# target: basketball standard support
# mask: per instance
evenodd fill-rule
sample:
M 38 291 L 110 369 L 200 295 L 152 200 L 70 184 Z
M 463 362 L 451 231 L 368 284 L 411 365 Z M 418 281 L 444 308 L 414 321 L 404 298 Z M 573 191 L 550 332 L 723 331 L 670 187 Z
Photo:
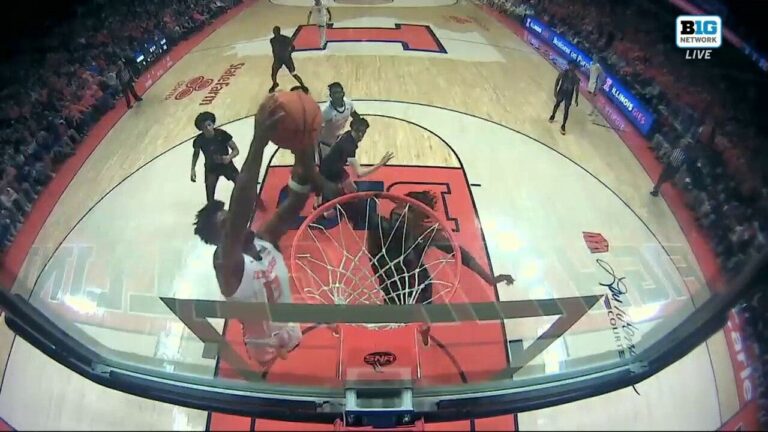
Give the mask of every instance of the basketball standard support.
M 364 427 L 381 428 L 412 427 L 416 422 L 412 396 L 414 381 L 418 379 L 420 374 L 419 359 L 415 326 L 409 325 L 391 329 L 372 329 L 356 326 L 340 326 L 340 338 L 341 378 L 345 391 L 345 407 L 343 423 L 345 427 Z

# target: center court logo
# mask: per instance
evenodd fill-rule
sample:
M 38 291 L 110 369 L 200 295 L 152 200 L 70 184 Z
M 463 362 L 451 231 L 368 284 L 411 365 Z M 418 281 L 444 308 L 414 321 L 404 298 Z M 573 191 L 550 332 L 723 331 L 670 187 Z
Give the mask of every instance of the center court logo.
M 185 81 L 179 81 L 166 95 L 164 100 L 182 100 L 193 95 L 193 94 L 207 90 L 199 105 L 203 106 L 212 104 L 221 91 L 230 84 L 230 80 L 234 78 L 239 70 L 246 64 L 244 63 L 238 63 L 236 64 L 231 64 L 218 79 L 214 83 L 214 79 L 203 76 L 197 76 Z

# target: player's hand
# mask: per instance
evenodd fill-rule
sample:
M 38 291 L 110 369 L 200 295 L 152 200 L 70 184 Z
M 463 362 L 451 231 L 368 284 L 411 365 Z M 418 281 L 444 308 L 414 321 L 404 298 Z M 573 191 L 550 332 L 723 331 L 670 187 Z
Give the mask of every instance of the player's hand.
M 494 279 L 494 283 L 497 284 L 503 282 L 507 284 L 508 285 L 510 285 L 514 284 L 515 280 L 511 275 L 507 274 L 498 274 Z
M 221 156 L 220 162 L 223 164 L 229 164 L 232 160 L 232 159 L 231 155 L 227 155 L 225 156 Z
M 196 182 L 196 173 L 194 169 L 192 169 L 191 172 L 190 178 L 191 182 Z
M 575 102 L 575 106 L 578 107 L 579 106 L 578 99 L 576 99 Z
M 284 114 L 284 112 L 278 108 L 277 96 L 274 94 L 270 94 L 262 101 L 256 114 L 254 117 L 254 125 L 255 131 L 258 131 L 262 133 L 268 133 L 272 132 L 278 121 Z
M 277 355 L 280 359 L 285 360 L 288 358 L 289 351 L 285 348 L 278 348 L 277 351 Z
M 388 151 L 381 159 L 379 163 L 381 166 L 385 165 L 394 158 L 394 153 L 393 153 L 390 151 Z

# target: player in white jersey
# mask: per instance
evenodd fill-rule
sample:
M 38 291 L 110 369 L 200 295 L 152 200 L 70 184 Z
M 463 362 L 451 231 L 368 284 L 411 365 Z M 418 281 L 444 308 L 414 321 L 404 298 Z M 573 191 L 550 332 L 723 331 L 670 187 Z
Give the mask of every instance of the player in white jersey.
M 258 181 L 264 150 L 269 140 L 268 136 L 282 113 L 275 110 L 277 100 L 271 95 L 260 107 L 255 117 L 254 135 L 247 155 L 231 195 L 229 210 L 224 209 L 224 203 L 217 200 L 210 202 L 197 213 L 194 232 L 206 243 L 217 246 L 214 256 L 214 267 L 221 293 L 227 300 L 256 302 L 291 303 L 292 297 L 287 268 L 283 257 L 278 248 L 279 240 L 286 232 L 290 223 L 296 218 L 308 199 L 310 190 L 310 178 L 316 173 L 306 171 L 306 161 L 311 166 L 314 151 L 311 147 L 304 151 L 295 151 L 295 162 L 289 183 L 290 193 L 272 217 L 255 232 L 250 230 L 249 223 L 252 211 L 258 199 Z M 250 357 L 265 366 L 278 357 L 283 358 L 299 344 L 301 337 L 301 329 L 297 324 L 271 322 L 268 317 L 253 317 L 239 320 L 243 326 L 244 342 Z
M 590 66 L 589 71 L 588 91 L 592 96 L 596 96 L 600 85 L 601 85 L 604 80 L 604 72 L 601 66 L 600 67 L 598 56 L 594 54 L 593 60 Z M 597 114 L 597 101 L 593 99 L 592 108 L 589 114 L 590 117 Z
M 318 140 L 319 141 L 317 162 L 320 163 L 323 157 L 328 154 L 332 146 L 346 129 L 350 119 L 360 118 L 360 116 L 355 110 L 353 102 L 345 96 L 345 91 L 341 83 L 335 82 L 328 85 L 329 97 L 330 100 L 322 112 L 323 121 Z
M 315 0 L 313 5 L 310 10 L 307 17 L 307 24 L 313 23 L 319 27 L 320 37 L 320 45 L 321 49 L 325 49 L 326 41 L 326 28 L 328 23 L 332 21 L 332 15 L 330 9 L 324 4 L 322 0 Z

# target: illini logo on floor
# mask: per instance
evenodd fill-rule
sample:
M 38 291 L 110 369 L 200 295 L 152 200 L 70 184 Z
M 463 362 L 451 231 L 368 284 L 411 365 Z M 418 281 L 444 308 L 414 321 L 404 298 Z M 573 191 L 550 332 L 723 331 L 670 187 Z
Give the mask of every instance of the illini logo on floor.
M 197 92 L 201 92 L 207 89 L 208 90 L 199 105 L 203 106 L 212 104 L 216 98 L 223 89 L 230 85 L 230 81 L 236 76 L 238 71 L 246 64 L 244 63 L 231 64 L 218 79 L 214 83 L 214 79 L 203 76 L 197 76 L 185 81 L 178 82 L 165 96 L 164 100 L 182 100 L 192 95 Z
M 594 254 L 599 253 L 607 253 L 609 250 L 609 244 L 603 235 L 599 233 L 587 232 L 583 232 L 583 237 L 584 241 L 590 252 Z

